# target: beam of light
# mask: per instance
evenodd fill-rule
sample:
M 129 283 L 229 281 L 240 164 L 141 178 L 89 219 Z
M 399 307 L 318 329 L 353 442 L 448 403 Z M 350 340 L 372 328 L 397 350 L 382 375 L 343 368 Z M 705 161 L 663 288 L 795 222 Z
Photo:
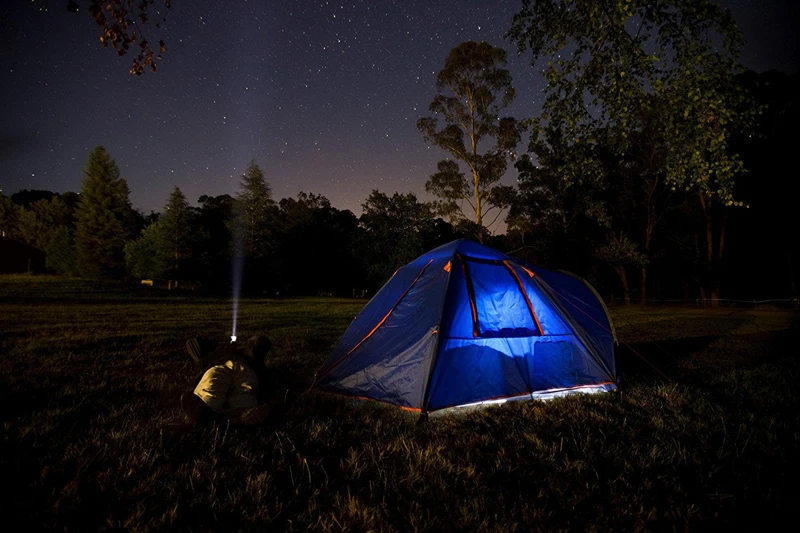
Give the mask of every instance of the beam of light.
M 233 281 L 232 294 L 232 321 L 231 342 L 235 342 L 237 337 L 237 330 L 238 312 L 243 270 L 244 260 L 238 252 L 234 254 L 232 268 Z M 237 248 L 239 247 L 237 242 Z
M 234 245 L 232 261 L 232 322 L 231 343 L 236 342 L 237 336 L 237 329 L 238 313 L 240 294 L 243 276 L 243 268 L 244 264 L 242 230 L 240 223 L 236 223 L 234 227 Z
M 244 270 L 244 259 L 239 253 L 235 253 L 233 257 L 233 327 L 231 330 L 231 342 L 236 342 L 236 323 L 239 317 L 239 298 L 242 288 L 242 270 Z

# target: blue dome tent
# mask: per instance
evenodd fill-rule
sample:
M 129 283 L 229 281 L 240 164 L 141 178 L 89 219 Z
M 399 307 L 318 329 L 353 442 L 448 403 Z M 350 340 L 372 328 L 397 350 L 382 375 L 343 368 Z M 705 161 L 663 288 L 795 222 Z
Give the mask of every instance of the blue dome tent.
M 587 282 L 571 274 L 549 271 L 524 263 L 483 245 L 466 240 L 457 240 L 428 252 L 398 270 L 352 322 L 317 375 L 316 387 L 325 391 L 381 401 L 425 414 L 445 408 L 520 399 L 543 399 L 564 394 L 614 390 L 616 379 L 613 326 L 602 300 Z

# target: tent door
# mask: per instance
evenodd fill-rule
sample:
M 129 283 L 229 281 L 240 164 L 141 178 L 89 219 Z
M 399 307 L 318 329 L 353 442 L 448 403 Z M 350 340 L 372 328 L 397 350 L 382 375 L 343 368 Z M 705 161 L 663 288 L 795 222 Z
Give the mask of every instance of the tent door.
M 502 261 L 493 261 L 479 260 L 459 255 L 463 270 L 473 318 L 473 336 L 484 338 L 537 336 L 542 334 L 530 301 L 513 269 Z

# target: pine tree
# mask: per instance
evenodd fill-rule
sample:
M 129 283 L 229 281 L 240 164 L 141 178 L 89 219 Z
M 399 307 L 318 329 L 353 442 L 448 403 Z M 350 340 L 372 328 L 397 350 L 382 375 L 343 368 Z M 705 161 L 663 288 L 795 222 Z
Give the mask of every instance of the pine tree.
M 177 185 L 171 193 L 160 222 L 160 235 L 161 241 L 160 246 L 168 260 L 172 273 L 177 276 L 180 272 L 181 261 L 189 257 L 191 253 L 191 217 L 192 213 L 185 196 Z
M 82 182 L 81 196 L 76 213 L 76 267 L 80 276 L 90 278 L 119 277 L 124 271 L 124 246 L 131 234 L 133 213 L 128 196 L 129 190 L 126 181 L 120 177 L 120 172 L 115 162 L 102 146 L 98 146 L 89 155 Z
M 273 230 L 276 209 L 276 205 L 272 198 L 271 189 L 265 179 L 262 169 L 252 160 L 242 178 L 241 189 L 237 196 L 235 233 L 240 241 L 242 248 L 238 252 L 251 259 L 262 259 L 269 256 L 274 247 Z

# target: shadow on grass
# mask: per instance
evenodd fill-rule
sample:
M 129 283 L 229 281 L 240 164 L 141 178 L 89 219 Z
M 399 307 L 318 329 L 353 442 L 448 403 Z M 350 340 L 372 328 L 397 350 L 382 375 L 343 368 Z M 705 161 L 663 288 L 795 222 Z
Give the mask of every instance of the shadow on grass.
M 616 351 L 617 373 L 623 382 L 633 382 L 648 381 L 654 379 L 664 380 L 665 376 L 674 381 L 680 381 L 680 360 L 690 357 L 705 350 L 722 336 L 716 335 L 703 335 L 701 336 L 654 342 L 637 343 L 632 345 L 621 344 Z
M 619 347 L 616 354 L 617 370 L 625 387 L 642 384 L 671 382 L 707 395 L 718 405 L 728 410 L 742 410 L 762 416 L 792 416 L 797 394 L 793 385 L 799 377 L 800 365 L 796 356 L 800 335 L 800 329 L 795 326 L 779 331 L 750 331 L 743 333 L 730 332 L 726 335 L 708 335 L 665 341 L 642 343 Z

